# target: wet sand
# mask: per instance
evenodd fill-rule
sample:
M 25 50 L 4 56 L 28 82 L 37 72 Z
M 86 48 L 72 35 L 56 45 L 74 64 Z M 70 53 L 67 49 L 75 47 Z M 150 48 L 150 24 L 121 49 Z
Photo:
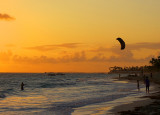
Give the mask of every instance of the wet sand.
M 154 86 L 154 93 L 145 94 L 147 95 L 140 98 L 142 98 L 146 100 L 135 101 L 129 104 L 125 104 L 123 105 L 117 106 L 111 110 L 114 113 L 112 114 L 119 115 L 159 115 L 160 113 L 160 73 L 154 73 L 154 75 L 151 79 L 150 77 L 151 85 Z M 140 84 L 144 83 L 143 82 L 143 77 L 125 77 L 118 79 L 121 80 L 128 80 L 132 82 L 136 82 L 136 80 L 140 80 Z
M 116 114 L 127 115 L 159 115 L 160 113 L 160 92 L 155 95 L 149 96 L 147 96 L 147 98 L 150 98 L 148 100 L 140 102 L 139 100 L 139 102 L 135 102 L 132 104 L 121 106 L 122 107 L 126 108 L 126 110 L 117 111 Z M 145 98 L 146 98 L 146 97 L 142 97 Z M 128 108 L 129 107 L 131 108 Z

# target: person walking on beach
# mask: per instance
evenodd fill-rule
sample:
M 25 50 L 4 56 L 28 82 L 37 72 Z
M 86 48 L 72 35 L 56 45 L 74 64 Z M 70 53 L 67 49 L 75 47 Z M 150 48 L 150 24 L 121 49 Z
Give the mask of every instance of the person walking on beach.
M 21 84 L 21 90 L 24 90 L 23 85 L 24 87 L 23 81 Z
M 146 93 L 149 93 L 149 90 L 150 82 L 147 76 L 145 81 L 146 87 Z
M 137 87 L 138 91 L 140 91 L 139 82 L 139 80 L 137 80 Z

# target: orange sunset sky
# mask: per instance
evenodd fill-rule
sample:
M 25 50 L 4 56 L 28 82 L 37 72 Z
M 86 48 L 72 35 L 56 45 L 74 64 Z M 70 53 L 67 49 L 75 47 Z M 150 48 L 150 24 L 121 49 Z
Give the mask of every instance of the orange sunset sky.
M 148 65 L 149 61 L 152 57 L 160 55 L 160 0 L 0 0 L 0 72 L 107 72 L 110 66 L 123 66 Z M 126 43 L 126 50 L 120 50 L 120 45 L 116 38 L 121 37 Z

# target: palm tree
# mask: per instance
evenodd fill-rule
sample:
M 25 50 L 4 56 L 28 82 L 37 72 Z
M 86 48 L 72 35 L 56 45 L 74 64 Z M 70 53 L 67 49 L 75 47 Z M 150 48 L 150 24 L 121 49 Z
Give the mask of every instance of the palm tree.
M 150 62 L 152 65 L 154 67 L 158 69 L 160 68 L 160 56 L 156 57 L 158 58 L 152 58 L 150 61 Z

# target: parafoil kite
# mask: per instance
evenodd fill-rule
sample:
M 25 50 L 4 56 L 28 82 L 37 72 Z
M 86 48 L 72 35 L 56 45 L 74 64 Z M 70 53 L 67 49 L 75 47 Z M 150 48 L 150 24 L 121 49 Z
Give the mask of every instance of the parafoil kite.
M 119 38 L 116 39 L 120 42 L 121 46 L 121 50 L 125 49 L 125 41 L 124 43 L 123 39 Z

